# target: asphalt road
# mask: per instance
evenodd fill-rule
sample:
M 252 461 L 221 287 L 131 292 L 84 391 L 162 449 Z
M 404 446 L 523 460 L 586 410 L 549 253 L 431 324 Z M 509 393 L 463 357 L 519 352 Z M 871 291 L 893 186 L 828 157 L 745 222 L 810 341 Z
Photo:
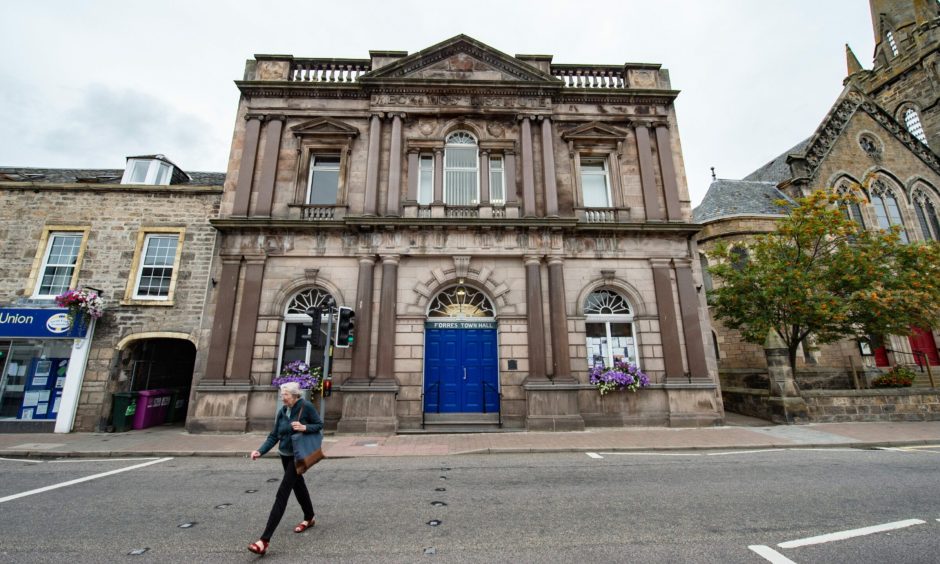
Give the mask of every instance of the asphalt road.
M 263 562 L 718 562 L 722 563 L 851 562 L 933 563 L 940 561 L 940 447 L 887 450 L 793 450 L 640 454 L 580 453 L 326 460 L 308 474 L 318 519 L 316 527 L 300 535 L 291 530 L 303 516 L 293 500 Z M 253 463 L 246 459 L 208 458 L 19 461 L 0 458 L 0 562 L 255 562 L 258 558 L 245 550 L 263 528 L 280 476 L 280 463 L 270 456 Z M 90 477 L 85 481 L 15 498 L 30 491 Z M 887 524 L 888 530 L 857 530 Z M 820 540 L 814 536 L 843 533 Z

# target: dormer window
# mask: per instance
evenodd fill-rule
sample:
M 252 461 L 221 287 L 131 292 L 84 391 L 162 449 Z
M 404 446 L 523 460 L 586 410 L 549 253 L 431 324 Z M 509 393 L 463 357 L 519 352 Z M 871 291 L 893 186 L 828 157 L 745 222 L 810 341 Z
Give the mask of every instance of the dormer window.
M 122 184 L 168 185 L 170 184 L 173 172 L 173 165 L 158 159 L 128 159 L 127 166 L 121 181 Z
M 886 31 L 886 38 L 888 42 L 893 57 L 897 57 L 899 54 L 899 50 L 895 39 L 892 31 Z

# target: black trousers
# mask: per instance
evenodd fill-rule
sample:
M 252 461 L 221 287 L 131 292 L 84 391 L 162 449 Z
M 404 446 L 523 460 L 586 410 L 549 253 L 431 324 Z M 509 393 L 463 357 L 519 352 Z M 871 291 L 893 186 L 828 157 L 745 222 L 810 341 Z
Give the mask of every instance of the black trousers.
M 281 455 L 281 461 L 285 471 L 276 495 L 275 501 L 272 508 L 264 531 L 260 538 L 265 541 L 269 541 L 283 516 L 292 490 L 303 511 L 304 520 L 314 519 L 314 512 L 309 493 L 302 475 L 296 473 L 293 457 Z

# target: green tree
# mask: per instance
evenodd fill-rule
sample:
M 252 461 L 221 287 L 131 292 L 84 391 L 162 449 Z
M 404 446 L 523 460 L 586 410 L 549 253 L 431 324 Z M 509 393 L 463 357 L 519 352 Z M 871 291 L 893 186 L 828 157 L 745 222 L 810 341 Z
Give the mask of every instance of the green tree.
M 776 231 L 755 237 L 748 245 L 749 257 L 743 261 L 735 249 L 720 243 L 710 255 L 718 263 L 708 270 L 720 282 L 708 298 L 715 316 L 728 327 L 738 329 L 747 342 L 763 344 L 770 330 L 774 330 L 788 347 L 790 367 L 795 369 L 798 348 L 811 334 L 819 344 L 834 342 L 843 338 L 890 334 L 909 335 L 913 326 L 930 327 L 940 318 L 940 244 L 933 242 L 902 243 L 898 231 L 864 230 L 844 212 L 855 200 L 852 195 L 838 196 L 819 191 L 792 204 L 784 201 L 777 202 L 786 210 L 786 217 L 779 221 Z

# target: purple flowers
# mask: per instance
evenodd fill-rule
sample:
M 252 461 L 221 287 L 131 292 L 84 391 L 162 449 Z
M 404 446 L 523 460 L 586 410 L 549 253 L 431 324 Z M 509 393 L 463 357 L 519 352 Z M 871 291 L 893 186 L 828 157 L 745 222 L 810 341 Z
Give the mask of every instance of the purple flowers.
M 55 297 L 55 301 L 59 306 L 68 308 L 73 316 L 78 313 L 84 313 L 95 319 L 99 318 L 103 315 L 104 309 L 103 301 L 96 292 L 84 289 L 68 290 Z
M 649 386 L 649 377 L 634 364 L 616 360 L 613 368 L 609 369 L 601 365 L 596 365 L 590 371 L 590 383 L 596 387 L 601 395 L 614 391 L 623 390 L 629 390 L 634 392 L 640 387 Z
M 322 384 L 321 374 L 323 370 L 319 367 L 311 367 L 303 361 L 297 360 L 285 365 L 281 372 L 280 376 L 272 380 L 272 385 L 279 386 L 291 382 L 296 382 L 301 389 L 309 389 L 313 391 L 319 391 Z

